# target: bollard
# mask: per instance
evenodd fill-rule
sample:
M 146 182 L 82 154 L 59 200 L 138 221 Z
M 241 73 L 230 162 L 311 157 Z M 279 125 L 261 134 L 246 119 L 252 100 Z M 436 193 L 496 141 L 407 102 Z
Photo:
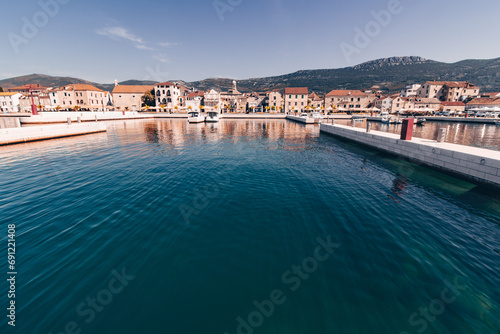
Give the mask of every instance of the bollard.
M 441 128 L 438 130 L 437 141 L 439 142 L 443 142 L 445 141 L 446 133 L 447 132 L 446 128 Z
M 401 134 L 400 139 L 403 140 L 408 140 L 408 141 L 412 139 L 413 128 L 414 122 L 414 118 L 405 118 L 407 119 L 403 119 Z
M 335 119 L 333 117 L 331 120 L 331 124 L 334 125 L 334 123 Z
M 97 123 L 98 119 L 97 115 L 95 115 L 95 116 L 95 120 Z
M 368 133 L 369 133 L 371 129 L 371 123 L 368 121 L 367 120 L 366 131 Z
M 77 117 L 77 122 L 80 123 L 81 123 L 81 117 Z
M 351 118 L 351 126 L 354 127 L 355 127 L 355 123 L 354 119 Z
M 16 118 L 16 122 L 15 120 L 16 126 L 14 127 L 19 127 L 17 128 L 21 127 L 21 125 L 20 118 Z

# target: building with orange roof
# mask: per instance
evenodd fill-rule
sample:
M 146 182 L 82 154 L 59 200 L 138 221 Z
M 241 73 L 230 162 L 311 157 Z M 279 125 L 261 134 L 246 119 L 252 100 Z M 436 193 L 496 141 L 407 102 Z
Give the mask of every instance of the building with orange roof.
M 20 99 L 22 96 L 22 94 L 18 92 L 0 92 L 0 111 L 3 112 L 20 112 Z
M 346 110 L 359 109 L 365 109 L 374 101 L 374 97 L 371 94 L 370 96 L 363 92 L 359 90 L 331 90 L 325 97 L 325 107 L 328 111 L 328 109 Z
M 417 96 L 423 98 L 435 98 L 441 101 L 455 102 L 464 100 L 471 97 L 475 97 L 479 96 L 480 90 L 477 86 L 466 81 L 464 82 L 440 81 L 428 81 L 419 88 L 417 92 Z
M 50 91 L 49 95 L 51 104 L 64 110 L 66 109 L 71 110 L 80 109 L 93 111 L 100 110 L 105 110 L 107 105 L 104 91 L 90 84 L 73 84 L 65 86 Z
M 141 110 L 142 106 L 142 97 L 146 92 L 155 90 L 153 85 L 116 85 L 112 92 L 112 98 L 114 106 L 117 110 L 130 110 L 132 111 Z
M 291 112 L 303 112 L 308 104 L 308 95 L 309 95 L 307 87 L 291 87 L 285 88 L 284 107 L 286 113 Z

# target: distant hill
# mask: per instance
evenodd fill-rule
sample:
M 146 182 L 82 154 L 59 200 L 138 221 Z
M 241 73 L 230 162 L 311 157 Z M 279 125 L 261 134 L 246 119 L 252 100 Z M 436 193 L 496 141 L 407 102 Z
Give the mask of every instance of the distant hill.
M 380 86 L 382 90 L 397 91 L 410 83 L 423 83 L 430 80 L 449 81 L 469 81 L 477 85 L 484 91 L 500 91 L 500 58 L 484 60 L 465 60 L 455 63 L 444 63 L 413 56 L 411 57 L 394 57 L 375 60 L 350 67 L 334 69 L 304 70 L 280 76 L 242 80 L 238 80 L 238 89 L 243 92 L 264 91 L 296 86 L 307 87 L 312 91 L 323 93 L 335 89 L 368 89 L 375 85 Z M 114 84 L 101 84 L 70 77 L 54 77 L 38 74 L 0 80 L 0 87 L 7 88 L 29 83 L 38 83 L 44 86 L 62 86 L 73 83 L 82 83 L 91 84 L 104 90 L 112 91 Z M 215 89 L 226 90 L 232 86 L 233 79 L 225 78 L 210 78 L 201 81 L 191 82 L 177 81 L 190 87 L 194 87 L 201 90 Z M 152 85 L 152 81 L 128 80 L 119 84 Z
M 338 69 L 304 70 L 281 76 L 243 80 L 238 80 L 238 89 L 244 92 L 251 91 L 264 91 L 294 86 L 307 87 L 312 91 L 323 93 L 335 89 L 359 89 L 364 90 L 376 85 L 390 91 L 397 91 L 410 83 L 423 83 L 430 80 L 447 81 L 469 81 L 477 85 L 484 91 L 500 91 L 500 58 L 488 60 L 466 60 L 451 64 L 429 60 L 418 57 L 393 57 L 368 62 L 355 66 Z M 195 82 L 190 84 L 201 89 L 207 89 L 217 87 L 230 87 L 231 79 L 212 79 Z

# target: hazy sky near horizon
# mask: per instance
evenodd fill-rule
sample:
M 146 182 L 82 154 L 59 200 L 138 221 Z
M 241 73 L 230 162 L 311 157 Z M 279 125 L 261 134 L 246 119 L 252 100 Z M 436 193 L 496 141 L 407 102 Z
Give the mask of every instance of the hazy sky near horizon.
M 360 0 L 356 1 L 242 0 L 193 0 L 189 1 L 157 0 L 134 1 L 18 0 L 2 4 L 0 27 L 2 38 L 2 54 L 0 58 L 0 79 L 36 73 L 60 76 L 71 76 L 102 83 L 132 79 L 161 81 L 180 79 L 188 81 L 201 80 L 210 77 L 225 77 L 239 79 L 285 74 L 305 69 L 341 68 L 370 60 L 394 56 L 421 56 L 428 59 L 450 62 L 473 58 L 500 58 L 497 21 L 500 5 L 498 0 L 467 1 L 463 0 Z

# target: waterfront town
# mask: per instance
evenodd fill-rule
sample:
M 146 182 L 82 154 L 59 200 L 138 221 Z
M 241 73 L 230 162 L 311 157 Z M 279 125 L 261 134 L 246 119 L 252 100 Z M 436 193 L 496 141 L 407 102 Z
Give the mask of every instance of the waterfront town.
M 142 111 L 176 113 L 187 113 L 193 111 L 225 113 L 251 113 L 255 112 L 274 113 L 294 113 L 313 112 L 332 113 L 385 112 L 392 114 L 401 114 L 458 116 L 472 114 L 477 116 L 496 117 L 500 114 L 500 92 L 481 92 L 479 87 L 470 82 L 430 81 L 420 84 L 409 85 L 398 93 L 389 94 L 376 85 L 366 90 L 349 90 L 335 89 L 323 95 L 312 91 L 305 87 L 292 87 L 264 92 L 240 93 L 235 80 L 231 89 L 220 91 L 213 89 L 206 91 L 198 91 L 175 82 L 164 82 L 154 85 L 121 85 L 116 82 L 112 92 L 104 91 L 90 84 L 71 84 L 61 87 L 44 87 L 40 84 L 30 83 L 16 87 L 7 88 L 0 92 L 0 108 L 3 113 L 24 112 L 31 112 L 33 104 L 40 111 Z

